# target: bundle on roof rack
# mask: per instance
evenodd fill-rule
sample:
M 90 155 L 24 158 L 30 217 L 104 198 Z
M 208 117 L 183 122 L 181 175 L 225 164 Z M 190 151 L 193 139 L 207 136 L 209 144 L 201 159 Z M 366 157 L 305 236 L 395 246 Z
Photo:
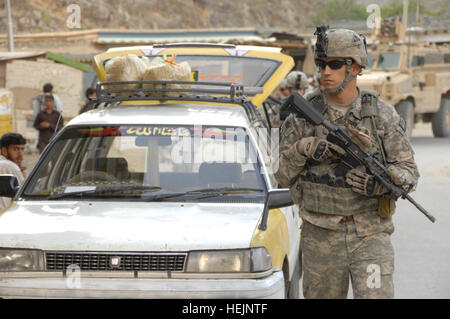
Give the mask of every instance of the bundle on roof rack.
M 149 62 L 145 57 L 142 59 L 136 55 L 127 55 L 112 58 L 105 64 L 106 78 L 108 82 L 127 81 L 141 81 L 146 70 Z M 132 89 L 141 88 L 141 84 L 126 84 L 126 87 L 122 86 L 114 85 L 108 86 L 108 89 L 124 89 L 122 88 Z M 117 93 L 118 96 L 125 96 L 126 93 Z
M 175 56 L 171 58 L 167 58 L 163 59 L 159 57 L 154 58 L 147 68 L 143 76 L 143 81 L 191 81 L 191 67 L 187 62 L 183 62 L 179 64 L 174 62 Z M 170 84 L 166 86 L 169 89 L 189 89 L 191 86 L 188 84 Z M 148 88 L 161 89 L 163 85 L 157 84 L 143 84 L 143 88 Z M 184 92 L 168 92 L 166 96 L 176 96 L 182 94 Z M 163 94 L 160 92 L 151 92 L 150 95 L 155 96 L 160 96 Z

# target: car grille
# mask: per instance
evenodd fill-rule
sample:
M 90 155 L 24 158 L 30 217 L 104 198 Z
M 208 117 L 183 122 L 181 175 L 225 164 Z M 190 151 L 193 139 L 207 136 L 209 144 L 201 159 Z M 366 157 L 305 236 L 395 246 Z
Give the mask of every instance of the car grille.
M 186 253 L 101 253 L 79 252 L 71 252 L 47 251 L 45 254 L 47 270 L 67 270 L 69 266 L 77 265 L 82 271 L 155 271 L 183 271 L 186 257 Z M 120 264 L 114 264 L 114 262 L 120 258 Z

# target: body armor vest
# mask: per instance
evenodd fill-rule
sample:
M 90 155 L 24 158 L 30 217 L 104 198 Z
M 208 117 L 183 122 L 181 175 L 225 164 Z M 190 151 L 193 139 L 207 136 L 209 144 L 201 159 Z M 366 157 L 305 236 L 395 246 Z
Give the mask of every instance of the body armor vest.
M 301 193 L 302 203 L 303 207 L 308 211 L 335 215 L 347 216 L 369 211 L 378 210 L 379 204 L 379 197 L 367 197 L 353 191 L 350 186 L 345 182 L 345 178 L 339 170 L 340 160 L 337 158 L 329 158 L 321 162 L 318 162 L 308 159 L 305 168 L 301 174 L 298 186 Z M 384 160 L 384 153 L 381 138 L 377 126 L 378 109 L 377 106 L 377 94 L 372 92 L 365 91 L 361 91 L 361 119 L 353 118 L 352 121 L 357 125 L 358 129 L 368 132 L 371 136 L 373 141 L 377 141 L 372 149 L 366 149 L 366 151 L 377 157 L 380 161 Z M 316 94 L 309 97 L 310 102 L 320 111 L 326 116 L 327 107 L 324 103 L 319 101 L 323 98 Z M 323 126 L 316 126 L 314 129 L 314 136 L 326 138 L 328 132 Z M 348 114 L 335 125 L 344 126 L 344 121 L 348 119 Z

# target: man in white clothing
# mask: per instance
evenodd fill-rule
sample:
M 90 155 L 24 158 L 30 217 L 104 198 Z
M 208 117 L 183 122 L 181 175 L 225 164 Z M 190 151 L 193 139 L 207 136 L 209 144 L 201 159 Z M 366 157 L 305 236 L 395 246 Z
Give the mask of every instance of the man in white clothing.
M 26 141 L 22 135 L 17 133 L 7 133 L 1 137 L 0 142 L 1 153 L 0 158 L 0 174 L 12 175 L 16 176 L 20 186 L 22 184 L 25 178 L 25 172 L 26 168 L 22 164 L 24 152 Z M 11 202 L 11 198 L 5 197 L 0 197 L 0 212 L 9 206 Z

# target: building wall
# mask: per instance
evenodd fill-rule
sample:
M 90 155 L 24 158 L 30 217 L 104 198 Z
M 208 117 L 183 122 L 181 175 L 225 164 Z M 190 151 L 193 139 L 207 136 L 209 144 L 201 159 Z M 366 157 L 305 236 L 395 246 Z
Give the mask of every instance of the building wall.
M 6 88 L 10 89 L 14 94 L 14 114 L 15 130 L 25 136 L 29 141 L 33 141 L 36 137 L 36 131 L 32 126 L 30 120 L 32 113 L 30 106 L 31 99 L 42 92 L 43 84 L 51 82 L 54 87 L 54 93 L 61 99 L 63 110 L 63 115 L 65 123 L 69 120 L 77 115 L 82 105 L 83 72 L 68 66 L 50 61 L 45 59 L 40 59 L 36 61 L 30 61 L 16 60 L 6 65 Z

